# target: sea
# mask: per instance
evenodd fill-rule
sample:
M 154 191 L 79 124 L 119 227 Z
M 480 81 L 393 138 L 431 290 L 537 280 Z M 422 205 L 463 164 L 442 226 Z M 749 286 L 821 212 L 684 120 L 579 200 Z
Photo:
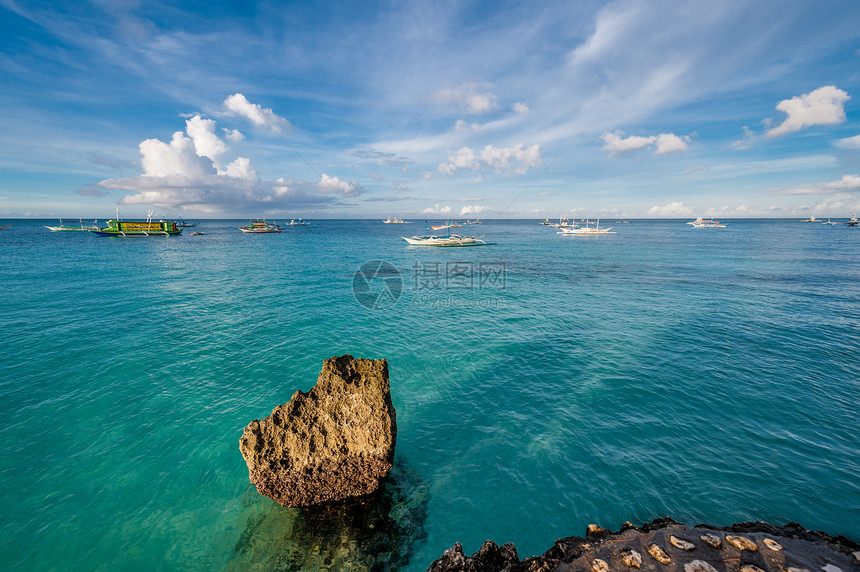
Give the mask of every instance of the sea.
M 425 222 L 383 224 L 381 220 L 317 220 L 273 234 L 244 234 L 237 229 L 248 220 L 203 220 L 177 237 L 105 238 L 86 232 L 49 232 L 56 220 L 6 220 L 0 234 L 0 513 L 0 570 L 113 571 L 422 570 L 458 541 L 470 555 L 487 540 L 515 543 L 519 558 L 542 554 L 560 537 L 582 535 L 590 522 L 611 529 L 668 516 L 682 523 L 724 526 L 743 521 L 796 522 L 807 528 L 860 540 L 860 228 L 782 220 L 734 219 L 723 229 L 693 229 L 683 220 L 599 221 L 617 233 L 593 237 L 564 236 L 534 220 L 488 220 L 459 229 L 488 243 L 470 248 L 410 247 L 400 236 L 423 235 Z M 324 359 L 344 355 L 388 360 L 397 427 L 395 466 L 378 493 L 363 499 L 305 510 L 284 508 L 256 492 L 238 447 L 244 426 L 314 385 Z

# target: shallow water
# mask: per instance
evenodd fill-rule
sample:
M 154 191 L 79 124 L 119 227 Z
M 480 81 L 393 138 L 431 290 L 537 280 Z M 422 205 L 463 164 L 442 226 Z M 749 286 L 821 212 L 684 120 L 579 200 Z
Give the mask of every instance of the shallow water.
M 359 221 L 321 221 L 273 235 L 243 235 L 236 221 L 202 221 L 196 229 L 206 235 L 143 239 L 100 238 L 86 233 L 50 233 L 40 225 L 56 221 L 18 221 L 0 233 L 0 266 L 5 334 L 0 342 L 0 441 L 2 449 L 0 564 L 4 569 L 85 570 L 252 570 L 384 565 L 422 571 L 457 540 L 471 554 L 487 539 L 516 543 L 520 557 L 541 553 L 558 537 L 582 533 L 591 521 L 609 528 L 669 515 L 680 521 L 721 525 L 747 520 L 789 522 L 858 539 L 860 519 L 860 381 L 860 228 L 804 224 L 791 220 L 735 220 L 725 229 L 691 229 L 682 221 L 641 221 L 614 225 L 619 234 L 599 237 L 560 236 L 533 221 L 491 221 L 469 228 L 493 244 L 484 247 L 445 249 L 408 248 L 399 235 L 421 233 L 421 226 Z M 393 401 L 398 413 L 398 473 L 380 507 L 321 519 L 278 507 L 251 488 L 237 442 L 245 425 L 314 384 L 324 358 L 345 354 L 389 360 Z M 364 519 L 376 519 L 395 541 L 354 533 Z

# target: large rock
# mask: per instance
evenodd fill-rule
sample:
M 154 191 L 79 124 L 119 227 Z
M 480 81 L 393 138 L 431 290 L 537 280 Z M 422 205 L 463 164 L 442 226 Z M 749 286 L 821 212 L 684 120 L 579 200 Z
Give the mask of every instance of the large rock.
M 306 506 L 368 494 L 376 490 L 381 480 L 392 467 L 396 438 L 396 418 L 391 399 L 387 360 L 355 359 L 350 354 L 325 360 L 316 385 L 307 393 L 297 391 L 288 403 L 278 406 L 269 417 L 249 423 L 240 440 L 240 449 L 249 469 L 250 480 L 260 492 L 284 506 Z

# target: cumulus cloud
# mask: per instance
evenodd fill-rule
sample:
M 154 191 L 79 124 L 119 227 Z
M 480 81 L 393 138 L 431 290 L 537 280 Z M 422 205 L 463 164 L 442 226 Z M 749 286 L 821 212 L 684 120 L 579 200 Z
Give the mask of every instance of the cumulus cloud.
M 468 216 L 473 215 L 489 210 L 489 206 L 479 205 L 466 205 L 461 208 L 460 212 L 460 216 Z
M 816 125 L 833 125 L 843 123 L 846 119 L 844 104 L 852 97 L 846 92 L 831 85 L 819 88 L 809 93 L 781 101 L 777 104 L 776 109 L 785 113 L 788 117 L 779 125 L 766 131 L 766 136 L 770 138 L 778 137 L 808 127 Z
M 239 142 L 245 139 L 245 135 L 236 129 L 232 129 L 222 128 L 224 132 L 224 138 L 232 142 Z
M 693 212 L 692 208 L 687 206 L 682 202 L 674 202 L 661 206 L 653 206 L 648 210 L 648 214 L 652 216 L 669 218 L 680 217 L 685 217 L 692 216 Z
M 277 115 L 270 108 L 264 108 L 258 104 L 254 104 L 248 101 L 244 95 L 240 93 L 236 93 L 226 98 L 223 104 L 225 110 L 224 114 L 229 115 L 243 117 L 251 122 L 255 127 L 262 128 L 270 128 L 279 133 L 283 133 L 292 129 L 292 126 L 288 120 Z
M 610 156 L 616 156 L 620 154 L 652 146 L 652 144 L 655 148 L 654 154 L 659 155 L 685 151 L 689 149 L 690 136 L 681 136 L 671 133 L 664 133 L 654 136 L 634 136 L 624 137 L 623 131 L 617 131 L 613 133 L 606 132 L 601 135 L 604 145 L 604 150 L 610 151 Z
M 347 182 L 335 176 L 333 177 L 323 173 L 317 186 L 320 193 L 326 194 L 333 193 L 343 197 L 353 197 L 359 195 L 363 190 L 359 184 L 355 182 Z
M 183 176 L 191 178 L 201 178 L 215 174 L 216 170 L 211 159 L 198 154 L 194 140 L 184 135 L 181 131 L 176 131 L 168 144 L 156 139 L 146 139 L 138 145 L 142 157 L 141 164 L 144 176 L 152 177 Z
M 422 211 L 422 214 L 439 214 L 446 215 L 452 212 L 452 208 L 449 206 L 441 206 L 437 203 L 432 207 L 427 208 Z
M 490 87 L 475 83 L 467 83 L 456 89 L 440 90 L 430 95 L 431 100 L 446 104 L 455 106 L 460 110 L 466 113 L 474 115 L 481 115 L 489 113 L 499 108 L 496 96 L 487 91 Z
M 493 169 L 498 173 L 506 174 L 510 173 L 523 174 L 527 172 L 529 167 L 535 167 L 541 165 L 541 152 L 540 145 L 536 144 L 526 148 L 522 142 L 511 147 L 499 148 L 489 145 L 485 146 L 479 153 L 468 147 L 464 147 L 450 155 L 447 163 L 440 164 L 437 170 L 443 174 L 452 175 L 459 170 L 468 170 L 475 171 L 483 169 Z
M 116 190 L 130 193 L 119 200 L 122 205 L 145 205 L 173 209 L 193 209 L 208 213 L 229 212 L 258 212 L 265 206 L 265 212 L 328 204 L 335 200 L 320 192 L 319 183 L 279 179 L 275 181 L 263 181 L 247 157 L 237 157 L 222 167 L 222 159 L 229 151 L 227 144 L 219 137 L 216 122 L 196 115 L 186 120 L 186 132 L 176 131 L 168 143 L 155 138 L 145 140 L 139 144 L 142 174 L 138 176 L 103 180 L 82 191 L 91 194 Z M 348 196 L 358 192 L 359 187 L 330 176 L 328 183 Z M 235 137 L 236 130 L 221 130 L 228 137 Z

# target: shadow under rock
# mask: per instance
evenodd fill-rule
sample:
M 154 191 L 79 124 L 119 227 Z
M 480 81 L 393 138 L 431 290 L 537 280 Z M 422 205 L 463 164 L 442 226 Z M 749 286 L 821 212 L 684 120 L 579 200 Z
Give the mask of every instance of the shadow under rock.
M 282 507 L 273 503 L 270 509 L 249 518 L 237 543 L 227 570 L 234 572 L 253 570 L 280 571 L 334 570 L 372 571 L 379 570 L 396 570 L 406 566 L 412 554 L 414 543 L 426 536 L 424 529 L 429 492 L 427 484 L 401 458 L 397 458 L 392 469 L 377 491 L 370 495 L 301 509 Z

